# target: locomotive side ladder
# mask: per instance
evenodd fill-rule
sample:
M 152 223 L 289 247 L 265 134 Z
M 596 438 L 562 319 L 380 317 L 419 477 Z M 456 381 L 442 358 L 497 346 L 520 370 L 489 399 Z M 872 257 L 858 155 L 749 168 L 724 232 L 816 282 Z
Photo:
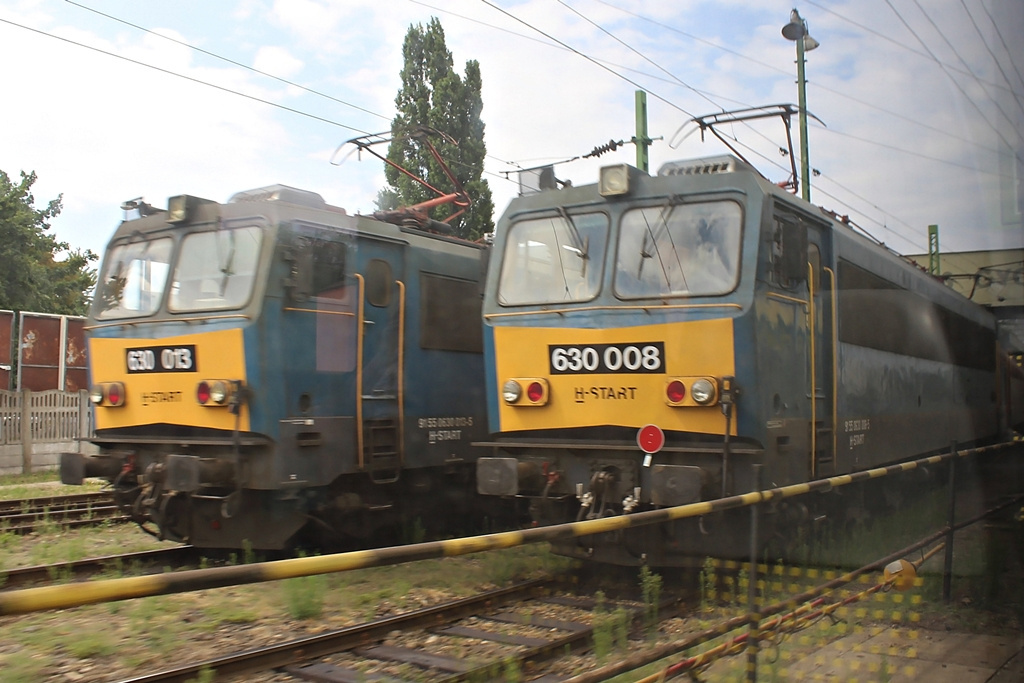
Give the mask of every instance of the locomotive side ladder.
M 406 291 L 404 283 L 399 279 L 389 283 L 397 288 L 397 326 L 385 325 L 381 319 L 373 320 L 367 313 L 366 281 L 362 275 L 356 274 L 359 285 L 356 396 L 356 413 L 359 465 L 376 485 L 398 482 L 404 461 L 404 344 Z M 368 341 L 377 348 L 394 349 L 395 385 L 392 390 L 384 391 L 377 389 L 366 392 L 367 369 L 366 352 Z M 385 318 L 394 308 L 388 304 L 381 313 Z M 382 339 L 392 329 L 397 330 L 393 339 Z
M 825 264 L 830 261 L 829 236 L 828 229 L 808 225 L 808 284 L 810 305 L 808 309 L 809 325 L 809 347 L 811 418 L 811 473 L 814 478 L 834 474 L 836 470 L 837 408 L 836 392 L 838 383 L 837 364 L 836 284 L 834 270 Z

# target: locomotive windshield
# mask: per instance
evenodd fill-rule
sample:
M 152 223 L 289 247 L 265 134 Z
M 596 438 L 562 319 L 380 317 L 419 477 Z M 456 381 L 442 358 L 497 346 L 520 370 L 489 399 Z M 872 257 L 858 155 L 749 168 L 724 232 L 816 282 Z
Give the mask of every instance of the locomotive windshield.
M 98 282 L 93 314 L 99 319 L 116 319 L 146 316 L 156 313 L 160 308 L 165 290 L 169 287 L 168 309 L 174 313 L 241 308 L 249 301 L 254 284 L 263 232 L 257 227 L 245 227 L 192 233 L 184 236 L 176 259 L 172 260 L 174 240 L 170 237 L 116 244 L 110 248 L 103 275 Z
M 571 215 L 563 211 L 559 214 L 523 220 L 512 225 L 508 234 L 498 288 L 498 301 L 503 306 L 588 301 L 597 295 L 600 285 L 608 226 L 608 217 L 602 213 Z
M 168 307 L 173 312 L 183 312 L 239 308 L 248 301 L 254 284 L 260 249 L 262 233 L 256 226 L 188 234 L 184 239 L 174 270 Z
M 671 200 L 662 205 L 634 209 L 626 212 L 621 221 L 614 287 L 617 296 L 624 299 L 673 296 L 697 296 L 725 294 L 733 290 L 737 284 L 741 241 L 742 209 L 736 202 L 722 201 L 684 204 Z
M 118 244 L 110 248 L 103 274 L 98 283 L 95 303 L 96 317 L 102 319 L 136 317 L 152 314 L 159 308 L 169 272 L 173 243 L 170 237 L 146 241 Z

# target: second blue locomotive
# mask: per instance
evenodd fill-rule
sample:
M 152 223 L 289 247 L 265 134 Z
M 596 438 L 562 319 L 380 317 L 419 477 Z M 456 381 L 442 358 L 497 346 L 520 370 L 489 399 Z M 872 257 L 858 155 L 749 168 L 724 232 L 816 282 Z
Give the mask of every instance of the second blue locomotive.
M 491 455 L 478 461 L 482 493 L 528 499 L 536 523 L 547 524 L 698 502 L 753 490 L 753 464 L 762 465 L 764 489 L 863 469 L 998 436 L 1022 420 L 992 315 L 899 257 L 774 184 L 738 158 L 725 156 L 666 164 L 655 177 L 623 164 L 602 169 L 598 184 L 544 191 L 514 200 L 498 223 L 484 305 Z M 697 556 L 745 554 L 747 539 L 707 518 L 695 524 L 679 523 L 563 542 L 562 552 L 608 562 L 672 564 Z M 647 457 L 638 446 L 638 431 L 647 424 L 662 430 L 665 446 Z M 807 508 L 797 503 L 775 511 L 779 530 L 806 519 Z M 844 512 L 862 510 L 865 500 L 844 500 Z

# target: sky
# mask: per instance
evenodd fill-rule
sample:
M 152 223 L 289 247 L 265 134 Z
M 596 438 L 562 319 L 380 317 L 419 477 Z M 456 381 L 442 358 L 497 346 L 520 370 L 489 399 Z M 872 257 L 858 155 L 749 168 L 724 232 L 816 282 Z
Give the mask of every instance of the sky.
M 147 0 L 6 0 L 0 8 L 0 49 L 5 97 L 0 112 L 0 169 L 16 180 L 20 171 L 36 171 L 35 206 L 62 195 L 63 211 L 50 225 L 57 239 L 98 254 L 125 214 L 121 202 L 139 197 L 161 208 L 172 195 L 190 194 L 223 202 L 236 192 L 277 183 L 314 191 L 352 213 L 371 213 L 378 190 L 386 185 L 381 161 L 346 154 L 348 139 L 389 130 L 400 80 L 402 41 L 410 26 L 440 19 L 458 72 L 474 59 L 481 65 L 487 157 L 485 169 L 498 216 L 517 191 L 515 170 L 554 162 L 556 176 L 578 185 L 595 182 L 600 165 L 635 162 L 635 91 L 647 91 L 651 172 L 667 161 L 728 154 L 726 146 L 708 133 L 703 141 L 692 119 L 725 111 L 798 101 L 796 44 L 780 33 L 796 8 L 818 46 L 805 55 L 812 202 L 845 216 L 898 253 L 927 253 L 927 225 L 937 224 L 942 252 L 1024 248 L 1024 3 L 1019 0 L 533 0 Z M 785 125 L 773 118 L 720 127 L 740 152 L 774 183 L 788 180 Z M 612 140 L 628 144 L 599 158 L 568 161 Z M 800 128 L 794 118 L 791 133 L 796 145 Z

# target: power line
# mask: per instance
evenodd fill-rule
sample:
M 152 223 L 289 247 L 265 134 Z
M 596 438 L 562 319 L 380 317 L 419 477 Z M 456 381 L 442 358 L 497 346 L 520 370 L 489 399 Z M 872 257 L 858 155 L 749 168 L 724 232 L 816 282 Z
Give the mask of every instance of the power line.
M 937 63 L 941 66 L 963 73 L 960 69 L 947 65 L 930 52 L 922 52 L 911 47 L 902 42 L 887 36 L 867 26 L 849 18 L 812 0 L 803 0 L 809 4 L 826 13 L 831 14 L 844 21 L 884 40 L 901 49 Z M 1021 95 L 1010 87 L 988 81 L 984 81 L 990 85 L 1003 90 L 1007 90 L 1015 95 Z
M 983 2 L 979 3 L 991 23 L 995 33 L 999 38 L 1004 50 L 1009 57 L 1008 61 L 1016 74 L 1019 81 L 1024 85 L 1024 78 L 1014 62 L 1012 58 L 1012 54 L 999 26 L 999 24 L 993 17 Z M 1009 84 L 1009 79 L 1006 80 Z
M 989 44 L 989 41 L 986 40 L 972 14 L 964 1 L 960 0 L 960 3 L 971 22 L 971 23 L 981 42 L 992 59 L 992 61 L 1008 85 L 1012 85 L 1010 78 L 1004 70 L 1002 65 Z M 1021 104 L 1020 98 L 1014 97 L 1015 102 L 1024 110 L 1024 105 Z M 1011 57 L 1009 61 L 1011 65 L 1016 69 Z M 1020 76 L 1019 71 L 1016 75 Z M 1000 39 L 1003 39 L 1000 33 Z
M 702 39 L 657 20 L 618 6 L 606 0 L 594 0 L 594 1 L 633 17 L 679 34 L 687 38 L 710 46 L 764 67 L 788 75 L 786 71 L 743 54 Z M 932 131 L 936 132 L 989 152 L 998 153 L 998 150 L 902 115 L 869 102 L 857 98 L 815 82 L 811 86 L 842 97 Z M 828 132 L 921 158 L 934 162 L 973 171 L 988 173 L 992 172 L 955 162 L 930 156 L 922 153 L 867 139 L 827 128 L 821 128 Z M 780 164 L 757 152 L 733 138 L 736 143 L 753 152 L 776 167 L 785 170 Z M 836 14 L 840 18 L 865 30 L 878 35 L 875 31 Z M 896 218 L 895 215 L 874 204 L 870 204 L 876 209 Z M 903 221 L 899 221 L 912 230 L 916 229 Z M 1006 174 L 991 173 L 1002 178 L 1006 178 Z M 829 178 L 830 181 L 841 187 L 834 179 Z M 856 194 L 846 188 L 851 194 Z M 883 225 L 886 230 L 892 230 Z M 892 233 L 906 239 L 897 233 Z M 905 45 L 899 44 L 906 49 Z
M 973 140 L 960 136 L 890 110 L 814 81 L 807 83 L 810 87 L 833 94 L 900 119 L 973 146 L 985 151 L 998 153 L 999 151 Z M 701 39 L 691 34 L 654 19 L 618 6 L 606 0 L 593 0 L 596 2 L 633 17 L 679 34 L 685 37 L 738 57 L 765 68 L 789 76 L 789 72 L 780 68 L 707 40 Z M 875 31 L 825 8 L 820 8 L 857 27 L 886 39 L 905 49 L 910 49 L 904 45 L 879 34 Z M 922 53 L 912 50 L 916 54 L 927 57 Z
M 650 95 L 692 118 L 696 116 L 680 106 L 643 86 L 635 81 L 615 71 L 606 65 L 545 32 L 488 0 L 480 0 L 485 4 L 564 47 L 568 50 L 640 89 L 647 90 Z
M 996 125 L 992 123 L 974 100 L 963 88 L 960 84 L 949 72 L 950 68 L 940 61 L 934 53 L 900 13 L 893 5 L 891 0 L 885 0 L 886 3 L 897 17 L 939 65 L 957 90 L 962 94 L 964 98 L 978 113 L 981 117 L 1002 141 L 1006 144 L 1008 148 L 1013 149 L 1013 145 L 1005 137 Z M 1016 151 L 1015 156 L 1024 161 Z
M 932 156 L 919 152 L 902 148 L 889 144 L 823 127 L 819 130 L 835 135 L 848 138 L 894 151 L 921 158 L 930 161 L 968 170 L 976 173 L 989 175 L 1003 179 L 1012 180 L 1013 177 L 1002 173 L 996 170 L 990 170 L 982 167 L 978 167 L 960 163 Z
M 918 0 L 914 0 L 915 5 L 936 31 L 964 67 L 974 81 L 988 94 L 985 84 L 971 68 L 962 56 L 954 43 L 950 41 L 942 30 L 935 22 L 922 6 Z M 997 99 L 992 98 L 992 102 L 1004 117 L 1012 126 L 1014 122 L 1010 116 L 1005 112 Z M 1018 100 L 1014 98 L 1019 107 L 1021 106 Z M 984 38 L 981 43 L 985 43 Z
M 364 134 L 369 134 L 367 131 L 274 102 L 262 98 L 208 82 L 200 79 L 134 59 L 112 52 L 17 23 L 0 17 L 0 22 L 73 45 L 144 67 L 218 90 L 277 108 L 334 126 Z
M 86 6 L 72 0 L 64 0 L 68 3 L 101 16 L 190 49 L 203 54 L 299 89 L 382 119 L 391 120 L 386 116 L 305 86 L 258 69 L 232 59 L 214 53 L 188 43 L 162 34 L 114 16 Z
M 191 49 L 206 55 L 252 72 L 363 112 L 390 122 L 390 118 L 381 114 L 289 80 L 282 78 L 196 46 L 184 41 L 178 40 L 106 13 L 104 13 L 71 0 L 66 0 L 68 3 L 157 37 Z M 204 81 L 173 72 L 96 48 L 90 48 L 111 56 L 119 57 L 132 62 L 213 87 L 222 88 Z M 225 88 L 227 92 L 236 94 L 319 120 L 326 120 L 308 113 L 230 90 Z M 487 154 L 487 157 L 506 165 L 513 165 L 512 163 Z M 496 178 L 507 180 L 504 176 L 493 172 L 481 171 Z M 366 135 L 366 131 L 335 123 L 338 125 Z M 458 162 L 452 162 L 456 165 L 467 166 Z M 86 44 L 81 47 L 91 47 Z

